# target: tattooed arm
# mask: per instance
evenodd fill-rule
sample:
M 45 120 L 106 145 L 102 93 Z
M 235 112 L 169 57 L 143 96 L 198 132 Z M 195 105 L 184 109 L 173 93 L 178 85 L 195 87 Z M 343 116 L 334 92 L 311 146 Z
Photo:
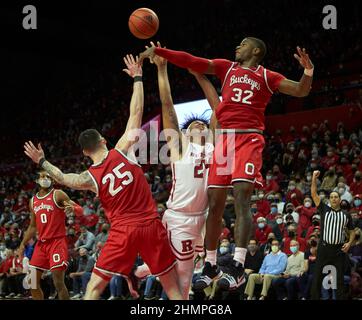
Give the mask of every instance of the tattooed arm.
M 88 190 L 97 193 L 96 185 L 87 170 L 79 174 L 69 173 L 65 174 L 57 167 L 51 164 L 49 161 L 45 160 L 44 152 L 39 142 L 37 149 L 31 141 L 25 143 L 24 148 L 24 153 L 37 164 L 41 162 L 41 168 L 45 170 L 49 175 L 52 178 L 58 183 L 66 186 L 73 189 L 78 190 Z

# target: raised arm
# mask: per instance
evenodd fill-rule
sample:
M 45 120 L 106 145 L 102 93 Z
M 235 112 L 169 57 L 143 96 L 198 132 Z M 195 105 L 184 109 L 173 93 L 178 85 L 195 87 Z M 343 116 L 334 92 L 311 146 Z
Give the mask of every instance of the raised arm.
M 311 89 L 313 78 L 313 73 L 314 67 L 310 59 L 308 54 L 306 52 L 305 48 L 301 49 L 300 47 L 297 47 L 298 54 L 294 54 L 294 56 L 299 62 L 302 67 L 304 67 L 304 72 L 299 82 L 293 81 L 289 79 L 285 79 L 281 81 L 278 88 L 279 92 L 292 96 L 297 97 L 304 97 L 308 95 Z
M 24 152 L 33 162 L 37 164 L 48 173 L 50 177 L 60 184 L 76 190 L 88 190 L 97 193 L 96 185 L 94 183 L 88 171 L 84 171 L 84 172 L 80 174 L 70 173 L 65 174 L 57 167 L 53 165 L 45 159 L 45 155 L 40 143 L 39 143 L 37 148 L 31 141 L 27 141 L 24 146 Z
M 117 148 L 127 153 L 128 149 L 136 142 L 133 135 L 131 134 L 132 130 L 139 129 L 141 128 L 143 114 L 144 102 L 144 95 L 142 77 L 142 69 L 139 63 L 138 58 L 134 59 L 133 55 L 127 55 L 124 59 L 127 68 L 123 69 L 128 75 L 134 79 L 133 92 L 130 104 L 130 113 L 125 132 L 116 144 L 116 148 Z
M 171 63 L 179 67 L 192 70 L 199 73 L 204 74 L 215 74 L 222 81 L 223 81 L 228 69 L 232 66 L 232 62 L 228 60 L 222 59 L 214 59 L 212 60 L 204 58 L 194 56 L 186 52 L 181 51 L 177 51 L 159 47 L 153 45 L 140 54 L 140 64 L 145 58 L 149 58 L 153 59 L 155 55 L 162 57 L 169 61 Z
M 320 172 L 318 171 L 314 171 L 313 173 L 311 187 L 311 195 L 314 202 L 317 207 L 320 205 L 321 200 L 317 193 L 317 180 L 320 174 Z

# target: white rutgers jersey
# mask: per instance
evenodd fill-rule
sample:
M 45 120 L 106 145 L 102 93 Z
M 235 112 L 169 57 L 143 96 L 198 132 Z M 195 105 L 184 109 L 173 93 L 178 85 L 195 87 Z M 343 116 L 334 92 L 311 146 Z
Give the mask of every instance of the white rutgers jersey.
M 172 163 L 172 172 L 173 184 L 167 204 L 168 209 L 186 214 L 187 215 L 199 215 L 203 213 L 208 209 L 207 186 L 207 182 L 209 170 L 209 164 L 212 158 L 214 147 L 212 143 L 207 143 L 203 146 L 190 142 L 185 153 L 181 159 Z

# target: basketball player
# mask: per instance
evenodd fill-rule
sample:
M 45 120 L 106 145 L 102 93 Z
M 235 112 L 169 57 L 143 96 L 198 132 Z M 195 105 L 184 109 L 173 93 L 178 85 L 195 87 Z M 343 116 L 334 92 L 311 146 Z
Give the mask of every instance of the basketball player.
M 262 185 L 262 177 L 260 173 L 262 165 L 262 153 L 264 146 L 263 130 L 265 129 L 264 116 L 265 109 L 273 93 L 278 91 L 285 94 L 297 97 L 303 97 L 309 94 L 311 86 L 314 67 L 305 50 L 297 47 L 298 54 L 293 54 L 304 69 L 304 73 L 299 82 L 291 81 L 278 73 L 269 70 L 260 65 L 266 53 L 266 46 L 262 40 L 252 37 L 246 37 L 235 49 L 235 62 L 223 59 L 210 60 L 193 56 L 185 52 L 176 51 L 152 46 L 141 54 L 140 64 L 145 57 L 161 56 L 179 67 L 191 69 L 197 72 L 216 75 L 222 83 L 222 101 L 216 109 L 216 116 L 221 128 L 222 135 L 217 141 L 208 181 L 209 213 L 206 224 L 206 233 L 205 242 L 207 253 L 205 266 L 202 276 L 195 286 L 199 289 L 205 288 L 215 279 L 219 279 L 218 284 L 221 289 L 234 289 L 240 286 L 244 281 L 244 265 L 247 245 L 252 225 L 252 218 L 250 214 L 250 201 L 254 188 L 254 184 Z M 230 268 L 230 273 L 223 276 L 216 264 L 216 252 L 218 239 L 221 232 L 221 224 L 228 186 L 233 186 L 236 218 L 234 235 L 236 246 L 233 264 Z M 228 174 L 217 174 L 225 167 L 225 163 L 218 163 L 216 155 L 224 151 L 233 162 L 232 168 Z M 228 134 L 235 138 L 235 150 L 227 150 Z
M 92 158 L 93 164 L 87 171 L 80 174 L 69 173 L 65 174 L 45 159 L 43 150 L 39 144 L 37 149 L 32 142 L 25 143 L 25 153 L 59 183 L 74 189 L 92 191 L 98 195 L 111 226 L 108 239 L 101 251 L 88 284 L 84 300 L 98 299 L 113 275 L 120 275 L 127 278 L 131 271 L 138 253 L 147 264 L 153 274 L 158 276 L 169 299 L 181 299 L 181 295 L 178 287 L 175 268 L 176 260 L 168 241 L 167 233 L 160 220 L 150 190 L 141 167 L 137 162 L 134 155 L 131 151 L 135 138 L 130 136 L 134 130 L 140 129 L 142 120 L 144 100 L 142 77 L 142 69 L 132 55 L 128 55 L 124 60 L 127 68 L 122 70 L 134 79 L 133 92 L 130 107 L 130 114 L 125 132 L 112 150 L 107 150 L 106 141 L 96 129 L 89 129 L 82 132 L 78 138 L 84 155 Z
M 191 116 L 183 125 L 184 133 L 180 130 L 176 112 L 173 103 L 167 70 L 167 60 L 156 55 L 150 62 L 157 64 L 158 72 L 158 81 L 162 112 L 163 126 L 170 150 L 173 184 L 167 204 L 167 209 L 163 216 L 163 223 L 167 230 L 172 250 L 176 257 L 178 262 L 176 266 L 179 286 L 184 300 L 188 300 L 194 266 L 194 259 L 199 252 L 203 252 L 205 222 L 208 210 L 207 187 L 208 167 L 213 151 L 212 135 L 208 130 L 208 123 L 206 119 Z M 202 75 L 194 74 L 208 99 L 212 111 L 220 102 L 216 91 L 212 84 Z M 213 128 L 213 120 L 211 125 Z
M 66 228 L 65 223 L 66 215 L 72 211 L 78 216 L 83 215 L 83 209 L 69 198 L 67 194 L 63 191 L 53 187 L 53 181 L 46 171 L 41 170 L 36 181 L 39 186 L 39 192 L 32 197 L 29 203 L 31 221 L 22 241 L 19 248 L 19 255 L 23 256 L 25 246 L 38 232 L 38 239 L 31 259 L 28 266 L 36 270 L 36 287 L 31 289 L 31 295 L 34 300 L 43 300 L 44 296 L 40 284 L 42 273 L 46 270 L 51 270 L 54 284 L 60 300 L 69 300 L 69 294 L 64 282 L 65 271 L 68 265 L 68 251 L 66 237 Z

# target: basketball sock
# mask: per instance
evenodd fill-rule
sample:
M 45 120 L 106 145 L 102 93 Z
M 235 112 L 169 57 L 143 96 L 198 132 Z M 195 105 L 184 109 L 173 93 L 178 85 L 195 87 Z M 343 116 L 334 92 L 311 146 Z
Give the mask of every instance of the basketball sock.
M 246 248 L 236 247 L 235 250 L 234 256 L 234 260 L 244 265 L 245 261 L 245 257 L 247 252 L 247 250 Z
M 210 263 L 212 266 L 216 265 L 217 253 L 217 251 L 215 250 L 206 250 L 206 257 L 205 262 L 210 262 Z

